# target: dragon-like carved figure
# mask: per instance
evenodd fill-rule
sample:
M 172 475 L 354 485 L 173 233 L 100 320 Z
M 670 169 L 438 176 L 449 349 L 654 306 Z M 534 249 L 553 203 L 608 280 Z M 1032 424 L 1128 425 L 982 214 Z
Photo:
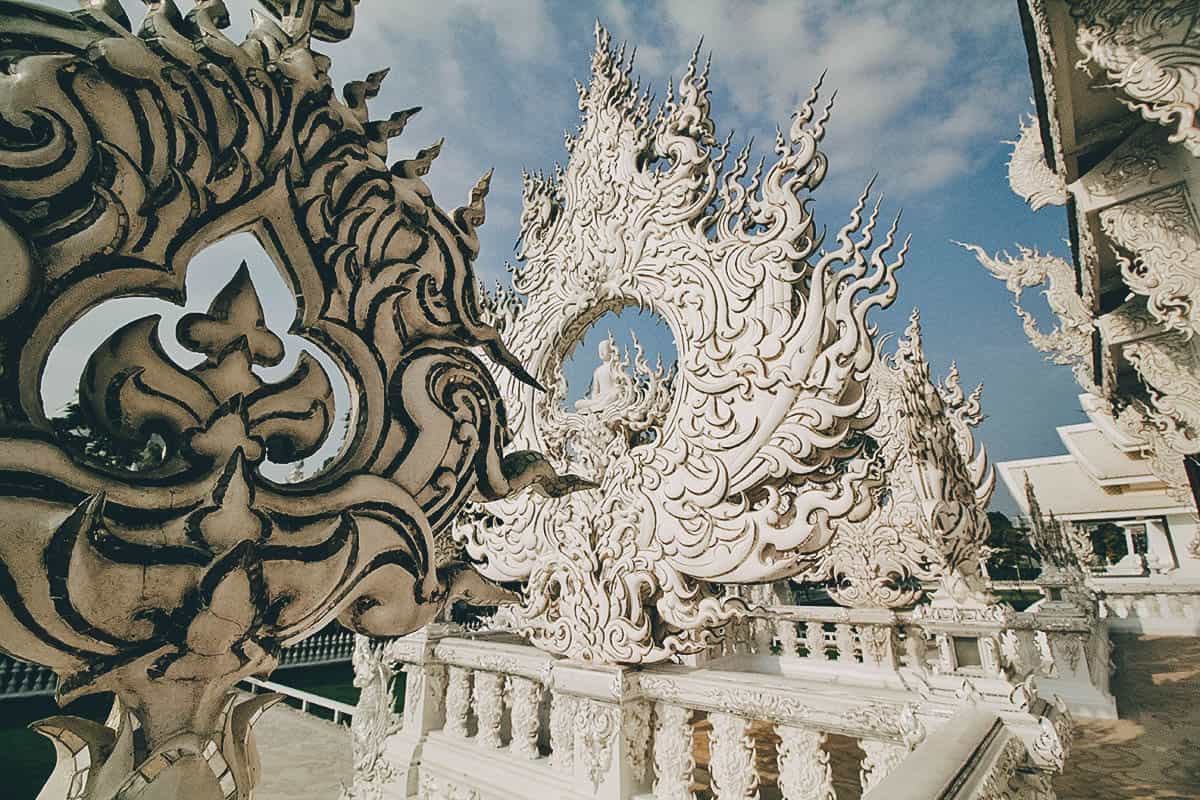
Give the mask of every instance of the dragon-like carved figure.
M 870 374 L 869 395 L 879 406 L 879 415 L 867 434 L 878 448 L 886 477 L 868 517 L 859 521 L 837 520 L 836 533 L 829 546 L 806 556 L 807 568 L 795 576 L 796 581 L 830 582 L 830 595 L 844 606 L 908 608 L 923 599 L 928 583 L 971 595 L 983 595 L 978 583 L 990 528 L 985 514 L 995 486 L 994 472 L 989 466 L 985 446 L 976 443 L 974 431 L 983 418 L 980 402 L 982 384 L 967 396 L 961 387 L 957 366 L 952 365 L 942 384 L 932 381 L 922 346 L 918 311 L 913 311 L 908 328 L 891 356 L 880 352 Z
M 240 678 L 271 671 L 279 651 L 337 618 L 357 632 L 402 635 L 432 619 L 459 592 L 487 595 L 487 583 L 464 564 L 435 561 L 448 524 L 471 495 L 488 500 L 555 475 L 535 454 L 501 452 L 509 439 L 499 390 L 475 350 L 528 379 L 480 314 L 473 270 L 489 177 L 451 214 L 436 206 L 423 180 L 438 147 L 388 166 L 386 145 L 418 108 L 373 120 L 366 109 L 385 72 L 346 85 L 339 100 L 314 42 L 344 40 L 353 28 L 355 0 L 265 0 L 243 42 L 227 39 L 228 12 L 221 0 L 200 0 L 184 15 L 171 0 L 152 1 L 137 31 L 114 0 L 93 0 L 72 14 L 5 0 L 0 8 L 0 233 L 4 254 L 0 322 L 0 650 L 55 670 L 60 702 L 107 690 L 119 698 L 110 727 L 62 717 L 39 725 L 63 756 L 44 798 L 249 798 L 257 770 L 247 731 L 265 701 L 233 706 L 227 696 Z M 134 320 L 99 345 L 80 379 L 80 402 L 93 430 L 119 442 L 164 441 L 162 462 L 136 472 L 95 463 L 54 436 L 39 394 L 48 355 L 67 327 L 105 299 L 140 295 L 182 303 L 185 273 L 195 252 L 242 230 L 254 233 L 298 298 L 292 332 L 324 350 L 343 374 L 351 393 L 349 432 L 331 466 L 310 480 L 284 486 L 263 477 L 262 464 L 308 458 L 328 439 L 333 412 L 329 376 L 307 355 L 281 382 L 265 383 L 256 370 L 283 361 L 283 341 L 267 328 L 248 270 L 239 270 L 206 312 L 184 315 L 175 333 L 205 360 L 186 370 L 165 355 L 155 317 Z
M 826 177 L 827 159 L 819 148 L 832 109 L 818 106 L 819 83 L 774 141 L 774 163 L 750 167 L 750 146 L 728 159 L 730 139 L 718 144 L 710 113 L 707 65 L 700 70 L 696 51 L 678 85 L 658 107 L 631 77 L 632 64 L 598 25 L 590 86 L 579 86 L 582 126 L 566 142 L 571 158 L 553 177 L 533 175 L 526 178 L 515 296 L 497 300 L 507 343 L 540 383 L 555 386 L 563 362 L 589 327 L 605 313 L 635 306 L 664 318 L 677 346 L 677 372 L 657 435 L 615 454 L 597 480 L 600 487 L 558 498 L 529 495 L 487 504 L 485 518 L 467 520 L 455 530 L 482 573 L 496 580 L 526 582 L 523 603 L 507 608 L 508 621 L 540 647 L 576 658 L 612 662 L 654 661 L 703 648 L 712 631 L 745 609 L 744 601 L 723 595 L 716 584 L 771 581 L 800 571 L 805 555 L 828 545 L 836 519 L 866 515 L 882 464 L 861 449 L 875 412 L 864 391 L 875 353 L 868 313 L 893 302 L 907 244 L 896 247 L 896 222 L 877 237 L 878 209 L 863 192 L 846 223 L 825 241 L 812 213 L 812 193 Z M 501 378 L 502 392 L 519 445 L 544 451 L 561 430 L 529 386 Z

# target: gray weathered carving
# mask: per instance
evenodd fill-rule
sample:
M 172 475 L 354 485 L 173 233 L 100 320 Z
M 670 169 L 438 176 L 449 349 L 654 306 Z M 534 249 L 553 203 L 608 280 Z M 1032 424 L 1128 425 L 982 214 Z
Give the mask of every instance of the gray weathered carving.
M 328 75 L 329 62 L 310 43 L 345 39 L 353 29 L 354 0 L 265 0 L 244 42 L 226 39 L 227 11 L 221 0 L 201 0 L 185 15 L 169 0 L 152 1 L 136 33 L 117 2 L 86 2 L 74 15 L 17 2 L 0 2 L 5 67 L 0 79 L 0 235 L 6 259 L 0 314 L 0 488 L 0 649 L 55 670 L 60 701 L 108 690 L 119 699 L 109 726 L 60 717 L 38 726 L 59 748 L 60 764 L 44 797 L 129 798 L 249 798 L 258 771 L 248 728 L 269 699 L 234 705 L 231 689 L 241 677 L 270 672 L 279 651 L 336 618 L 360 633 L 397 636 L 423 625 L 459 593 L 486 593 L 485 582 L 461 563 L 434 563 L 446 526 L 470 495 L 492 500 L 552 474 L 533 454 L 502 455 L 508 440 L 498 389 L 473 347 L 528 379 L 480 315 L 472 270 L 489 177 L 476 184 L 466 205 L 448 214 L 436 205 L 422 179 L 438 147 L 388 166 L 386 148 L 417 108 L 373 120 L 366 109 L 386 72 L 352 82 L 336 97 Z M 283 342 L 267 328 L 247 270 L 239 271 L 205 313 L 186 314 L 176 330 L 181 343 L 205 357 L 197 367 L 183 370 L 163 352 L 154 317 L 134 320 L 98 346 L 80 382 L 80 400 L 93 428 L 120 442 L 136 443 L 153 434 L 166 443 L 162 461 L 137 473 L 93 462 L 53 436 L 38 391 L 49 351 L 66 327 L 107 298 L 149 294 L 181 303 L 188 262 L 204 246 L 241 230 L 255 234 L 299 300 L 292 332 L 325 349 L 351 390 L 350 431 L 330 469 L 301 483 L 275 484 L 258 470 L 266 458 L 285 463 L 312 455 L 328 436 L 332 414 L 328 375 L 308 356 L 282 381 L 265 383 L 253 369 L 281 362 Z

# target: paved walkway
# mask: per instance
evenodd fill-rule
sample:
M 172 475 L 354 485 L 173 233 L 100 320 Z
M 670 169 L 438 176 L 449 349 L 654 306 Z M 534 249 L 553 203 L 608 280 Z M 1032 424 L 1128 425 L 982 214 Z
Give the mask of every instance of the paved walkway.
M 344 784 L 350 784 L 352 772 L 351 738 L 348 726 L 340 726 L 280 703 L 267 710 L 254 727 L 254 736 L 262 764 L 262 776 L 254 794 L 256 800 L 337 800 Z
M 1054 787 L 1061 800 L 1193 800 L 1200 797 L 1200 639 L 1142 636 L 1113 636 L 1117 672 L 1111 688 L 1117 700 L 1120 719 L 1112 721 L 1078 721 L 1066 771 L 1055 780 Z

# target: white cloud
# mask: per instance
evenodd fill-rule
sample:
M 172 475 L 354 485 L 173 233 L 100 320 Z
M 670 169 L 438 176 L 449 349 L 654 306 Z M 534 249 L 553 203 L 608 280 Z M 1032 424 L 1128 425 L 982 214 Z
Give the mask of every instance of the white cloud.
M 768 134 L 776 121 L 783 125 L 821 71 L 828 69 L 826 88 L 839 91 L 827 145 L 834 160 L 833 178 L 859 182 L 877 166 L 885 169 L 885 186 L 901 193 L 933 189 L 971 170 L 980 141 L 988 145 L 1011 129 L 1013 120 L 993 114 L 996 107 L 1015 107 L 1028 92 L 1027 86 L 1000 85 L 991 63 L 998 26 L 1018 24 L 1010 9 L 990 0 L 956 3 L 952 13 L 940 13 L 922 0 L 839 3 L 765 2 L 728 3 L 717 0 L 665 0 L 658 6 L 677 55 L 689 50 L 701 36 L 714 55 L 713 79 L 742 115 L 761 115 L 759 134 Z M 622 34 L 636 33 L 632 25 L 619 19 Z

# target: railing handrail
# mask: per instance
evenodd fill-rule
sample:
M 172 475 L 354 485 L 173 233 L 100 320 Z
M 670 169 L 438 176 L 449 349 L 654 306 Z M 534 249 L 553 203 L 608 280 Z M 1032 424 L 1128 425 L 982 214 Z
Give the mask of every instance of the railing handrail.
M 864 800 L 946 800 L 958 796 L 957 791 L 974 770 L 990 768 L 991 764 L 982 762 L 980 757 L 994 738 L 1004 733 L 1004 724 L 996 713 L 973 707 L 966 707 L 957 712 L 943 725 L 932 732 L 881 781 L 864 795 Z
M 334 716 L 333 721 L 339 723 L 339 717 L 344 716 L 348 719 L 353 719 L 356 710 L 354 706 L 285 685 L 252 677 L 247 677 L 242 681 L 250 686 L 252 695 L 255 688 L 277 693 L 301 701 L 301 710 L 307 713 L 308 706 L 312 705 L 332 711 Z

